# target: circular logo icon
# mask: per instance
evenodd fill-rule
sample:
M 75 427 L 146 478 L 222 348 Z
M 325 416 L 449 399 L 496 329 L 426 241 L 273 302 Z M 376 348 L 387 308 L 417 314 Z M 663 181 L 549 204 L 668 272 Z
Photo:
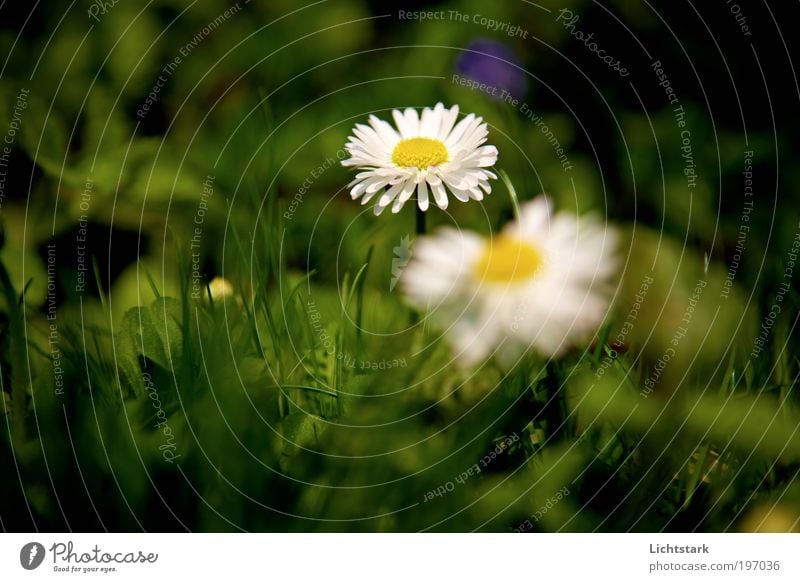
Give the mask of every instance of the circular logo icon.
M 30 542 L 23 546 L 20 552 L 20 562 L 23 568 L 27 570 L 32 570 L 41 565 L 45 557 L 45 549 L 43 545 L 37 542 Z

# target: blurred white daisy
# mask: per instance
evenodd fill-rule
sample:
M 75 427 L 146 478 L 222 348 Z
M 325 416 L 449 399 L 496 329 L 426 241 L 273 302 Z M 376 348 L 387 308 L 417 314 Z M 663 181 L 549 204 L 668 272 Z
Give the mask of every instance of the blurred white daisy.
M 209 285 L 209 291 L 210 295 L 213 300 L 223 300 L 227 298 L 234 297 L 235 293 L 233 285 L 227 280 L 218 276 L 213 278 Z
M 495 352 L 507 358 L 516 358 L 530 347 L 544 356 L 558 356 L 578 341 L 587 339 L 600 325 L 608 308 L 612 277 L 616 270 L 617 233 L 595 216 L 578 216 L 564 212 L 551 216 L 548 199 L 543 196 L 522 206 L 519 219 L 512 222 L 496 237 L 487 239 L 473 233 L 447 228 L 417 241 L 411 261 L 401 278 L 401 287 L 414 307 L 431 312 L 432 321 L 443 327 L 460 361 L 469 365 Z
M 342 161 L 342 165 L 362 170 L 349 185 L 353 199 L 360 198 L 364 205 L 377 196 L 374 212 L 378 215 L 391 204 L 393 213 L 397 213 L 416 192 L 418 207 L 423 211 L 428 210 L 430 195 L 441 210 L 448 207 L 448 191 L 460 201 L 479 200 L 492 191 L 489 180 L 498 177 L 489 169 L 496 163 L 498 152 L 494 146 L 484 145 L 488 134 L 487 125 L 481 117 L 469 114 L 456 124 L 459 110 L 457 105 L 447 109 L 439 102 L 434 108 L 424 108 L 421 115 L 411 108 L 391 112 L 397 128 L 371 114 L 368 125 L 357 124 L 345 147 L 351 158 Z

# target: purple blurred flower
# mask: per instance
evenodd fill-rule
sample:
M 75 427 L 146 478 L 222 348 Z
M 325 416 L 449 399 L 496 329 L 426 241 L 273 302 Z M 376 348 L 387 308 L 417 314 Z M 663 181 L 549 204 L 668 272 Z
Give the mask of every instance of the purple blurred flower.
M 478 82 L 499 88 L 494 98 L 499 99 L 500 90 L 505 90 L 519 100 L 524 94 L 527 87 L 527 81 L 525 73 L 518 67 L 520 63 L 511 48 L 503 43 L 486 39 L 475 39 L 467 46 L 467 50 L 461 53 L 456 64 L 457 72 Z

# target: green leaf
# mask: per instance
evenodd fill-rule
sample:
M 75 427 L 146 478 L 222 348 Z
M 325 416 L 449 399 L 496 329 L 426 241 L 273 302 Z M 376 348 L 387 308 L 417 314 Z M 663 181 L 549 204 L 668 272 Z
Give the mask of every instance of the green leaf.
M 123 317 L 117 339 L 117 353 L 119 364 L 132 386 L 138 385 L 140 372 L 139 363 L 141 357 L 147 358 L 165 370 L 171 370 L 171 361 L 179 360 L 182 356 L 181 307 L 177 300 L 165 297 L 155 301 L 149 306 L 130 309 Z
M 313 445 L 317 442 L 324 429 L 323 421 L 304 412 L 292 412 L 280 422 L 279 429 L 283 439 L 283 448 L 280 461 L 282 471 L 288 471 L 294 458 L 301 455 L 307 447 L 313 449 Z
M 786 413 L 775 399 L 765 396 L 753 398 L 748 396 L 723 398 L 716 396 L 702 396 L 696 402 L 687 402 L 685 406 L 685 416 L 688 427 L 698 434 L 708 434 L 710 440 L 725 447 L 731 447 L 743 456 L 754 455 L 759 458 L 772 459 L 780 458 L 785 461 L 796 462 L 800 459 L 800 433 L 797 429 L 800 419 L 796 414 Z

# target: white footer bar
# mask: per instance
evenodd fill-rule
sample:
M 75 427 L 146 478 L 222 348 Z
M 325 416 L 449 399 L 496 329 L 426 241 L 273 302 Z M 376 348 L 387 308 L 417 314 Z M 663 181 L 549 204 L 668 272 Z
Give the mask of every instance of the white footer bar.
M 724 579 L 762 581 L 800 580 L 800 536 L 787 534 L 357 534 L 4 534 L 0 535 L 0 580 L 167 580 L 171 576 L 225 576 L 229 581 L 284 579 L 360 582 L 451 580 L 459 582 L 474 580 L 577 580 L 586 577 L 623 581 L 714 580 Z

